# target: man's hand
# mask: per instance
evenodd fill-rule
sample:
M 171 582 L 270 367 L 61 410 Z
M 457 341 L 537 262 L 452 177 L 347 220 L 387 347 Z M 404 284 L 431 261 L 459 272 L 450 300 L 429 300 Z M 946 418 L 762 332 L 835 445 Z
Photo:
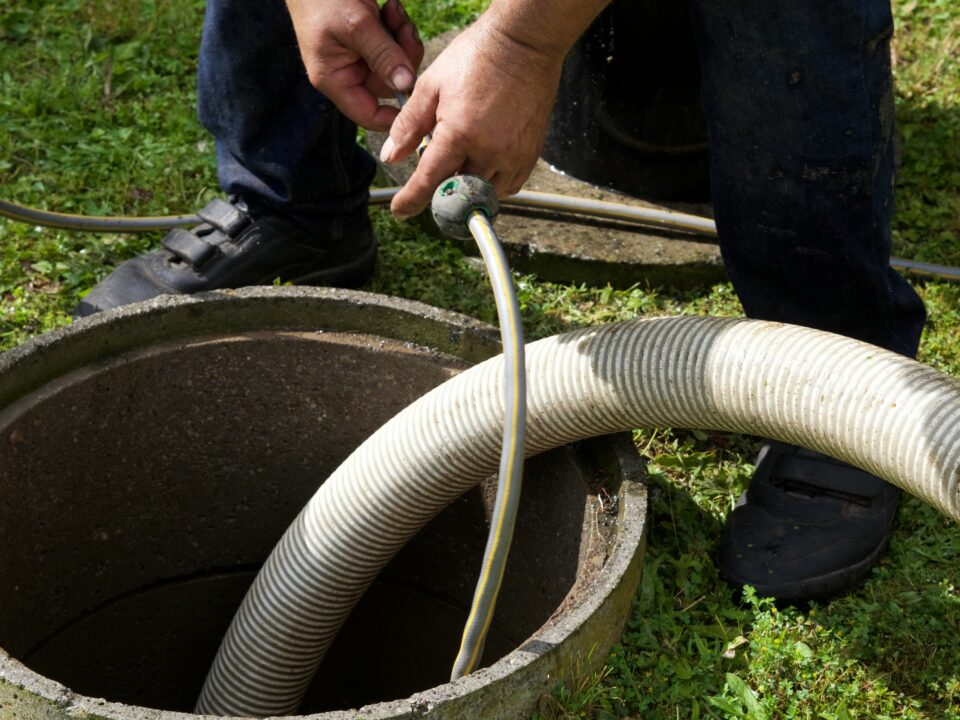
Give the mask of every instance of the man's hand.
M 435 188 L 448 177 L 461 172 L 478 176 L 490 182 L 501 197 L 517 192 L 529 175 L 541 151 L 562 68 L 564 50 L 541 50 L 510 36 L 487 14 L 456 38 L 418 80 L 415 91 L 394 122 L 380 156 L 385 163 L 400 160 L 415 149 L 424 135 L 432 132 L 432 138 L 411 178 L 393 200 L 391 209 L 398 218 L 414 215 L 427 205 Z
M 379 104 L 378 98 L 393 97 L 397 91 L 408 91 L 412 88 L 416 73 L 423 56 L 423 47 L 415 27 L 406 14 L 399 0 L 388 0 L 381 10 L 375 0 L 286 0 L 310 83 L 332 101 L 345 115 L 364 128 L 383 131 L 389 128 L 398 112 L 395 108 Z
M 417 147 L 421 137 L 432 131 L 433 137 L 412 177 L 394 199 L 391 209 L 399 217 L 411 216 L 426 207 L 435 187 L 449 176 L 460 172 L 477 175 L 491 183 L 501 197 L 517 192 L 529 176 L 542 147 L 565 56 L 580 35 L 609 0 L 492 0 L 490 7 L 478 21 L 455 40 L 427 70 L 417 84 L 416 90 L 395 121 L 380 156 L 385 163 L 400 160 Z

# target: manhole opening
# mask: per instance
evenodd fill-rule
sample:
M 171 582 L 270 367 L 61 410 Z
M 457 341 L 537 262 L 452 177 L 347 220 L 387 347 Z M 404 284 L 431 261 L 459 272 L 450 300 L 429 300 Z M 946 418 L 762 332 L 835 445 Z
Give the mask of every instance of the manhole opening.
M 0 577 L 0 617 L 16 619 L 0 629 L 0 646 L 34 670 L 82 694 L 135 705 L 190 712 L 221 638 L 257 568 L 316 487 L 365 438 L 402 407 L 464 367 L 459 361 L 379 338 L 335 334 L 256 333 L 153 348 L 73 373 L 0 413 L 0 478 L 8 500 L 0 509 Z M 493 488 L 487 485 L 470 492 L 443 512 L 398 555 L 351 616 L 325 661 L 301 711 L 313 712 L 402 697 L 447 681 L 480 564 Z M 529 462 L 514 549 L 483 662 L 490 663 L 518 646 L 556 613 L 570 589 L 605 549 L 590 521 L 590 493 L 598 475 L 572 449 L 560 449 Z

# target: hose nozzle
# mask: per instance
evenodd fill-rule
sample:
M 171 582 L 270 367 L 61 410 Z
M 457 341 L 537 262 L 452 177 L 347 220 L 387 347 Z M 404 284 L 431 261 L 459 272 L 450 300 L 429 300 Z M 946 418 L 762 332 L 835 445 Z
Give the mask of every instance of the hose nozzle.
M 472 234 L 468 226 L 469 219 L 474 212 L 480 211 L 492 222 L 499 211 L 499 202 L 492 186 L 480 178 L 468 175 L 459 175 L 450 178 L 439 185 L 433 196 L 431 207 L 433 216 L 440 230 L 448 236 L 458 239 L 470 239 Z

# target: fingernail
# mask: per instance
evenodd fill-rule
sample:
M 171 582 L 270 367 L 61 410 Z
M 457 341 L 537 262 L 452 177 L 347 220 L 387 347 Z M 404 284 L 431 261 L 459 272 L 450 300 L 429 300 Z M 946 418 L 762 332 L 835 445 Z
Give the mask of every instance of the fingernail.
M 397 0 L 396 5 L 398 10 L 398 14 L 399 14 L 401 18 L 406 18 L 407 14 L 403 5 L 399 0 Z
M 381 163 L 389 164 L 395 148 L 395 144 L 392 138 L 388 136 L 381 148 L 379 156 Z
M 414 75 L 405 67 L 401 66 L 394 71 L 391 77 L 391 81 L 397 91 L 406 91 L 411 89 L 414 81 Z

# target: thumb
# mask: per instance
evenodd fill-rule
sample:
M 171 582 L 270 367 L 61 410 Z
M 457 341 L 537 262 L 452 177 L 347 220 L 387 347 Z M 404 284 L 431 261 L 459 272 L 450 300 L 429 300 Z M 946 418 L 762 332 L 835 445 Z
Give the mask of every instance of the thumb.
M 374 74 L 397 91 L 409 91 L 414 84 L 415 76 L 409 59 L 402 48 L 391 36 L 381 24 L 378 17 L 364 14 L 363 21 L 349 24 L 345 31 L 345 44 L 353 48 L 363 59 Z

